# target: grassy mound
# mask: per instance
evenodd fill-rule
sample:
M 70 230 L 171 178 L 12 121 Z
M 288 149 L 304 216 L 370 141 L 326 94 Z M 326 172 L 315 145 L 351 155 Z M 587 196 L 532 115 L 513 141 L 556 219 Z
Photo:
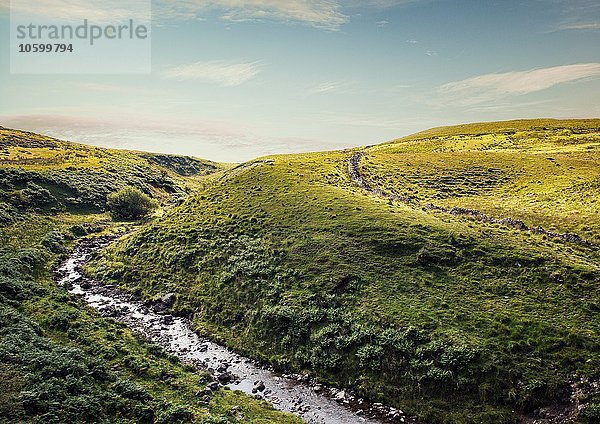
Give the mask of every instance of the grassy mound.
M 105 149 L 62 141 L 32 133 L 0 128 L 0 200 L 5 204 L 4 208 L 33 209 L 50 213 L 67 211 L 80 213 L 101 212 L 106 209 L 106 195 L 127 186 L 132 186 L 164 202 L 186 196 L 195 186 L 195 180 L 182 176 L 204 176 L 221 170 L 221 165 L 193 158 Z
M 368 149 L 364 153 L 361 169 L 365 179 L 374 186 L 424 203 L 429 202 L 447 208 L 457 207 L 475 209 L 494 217 L 509 217 L 523 221 L 528 227 L 541 226 L 555 232 L 572 232 L 600 244 L 600 120 L 544 121 L 514 121 L 486 124 L 475 124 L 431 130 Z
M 157 346 L 149 344 L 112 319 L 105 319 L 54 284 L 50 270 L 80 237 L 130 224 L 114 224 L 106 214 L 87 212 L 104 210 L 107 194 L 124 185 L 136 186 L 164 202 L 174 196 L 183 195 L 199 184 L 195 177 L 218 170 L 214 164 L 189 158 L 175 159 L 177 164 L 185 164 L 186 174 L 193 167 L 207 166 L 188 179 L 168 169 L 147 160 L 153 155 L 101 149 L 68 143 L 29 133 L 0 129 L 0 423 L 43 422 L 77 423 L 86 422 L 127 423 L 182 423 L 193 422 L 214 423 L 237 422 L 240 417 L 246 422 L 298 423 L 298 418 L 274 410 L 269 404 L 255 400 L 241 393 L 222 390 L 214 392 L 209 404 L 196 395 L 208 382 L 208 377 L 183 364 Z
M 593 246 L 576 245 L 471 219 L 431 212 L 370 196 L 352 182 L 347 172 L 351 151 L 269 157 L 240 166 L 152 224 L 107 250 L 93 268 L 96 275 L 148 297 L 177 292 L 176 308 L 191 315 L 200 330 L 245 353 L 287 368 L 309 371 L 325 381 L 348 387 L 434 422 L 510 422 L 545 405 L 566 402 L 580 380 L 594 382 L 600 375 L 598 266 L 600 255 Z M 597 241 L 598 121 L 561 122 L 531 121 L 441 129 L 365 150 L 364 172 L 371 181 L 393 190 L 407 190 L 405 182 L 412 184 L 411 196 L 509 215 L 552 228 L 579 231 Z M 597 409 L 598 396 L 581 390 L 580 399 L 591 415 Z M 568 197 L 565 187 L 577 188 L 575 200 Z

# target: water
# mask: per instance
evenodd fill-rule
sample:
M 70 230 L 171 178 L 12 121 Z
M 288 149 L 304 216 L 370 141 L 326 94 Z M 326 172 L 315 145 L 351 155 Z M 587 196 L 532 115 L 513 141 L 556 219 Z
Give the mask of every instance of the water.
M 232 390 L 240 390 L 248 394 L 271 402 L 276 409 L 296 414 L 309 423 L 355 424 L 360 423 L 411 422 L 401 411 L 378 404 L 372 404 L 345 392 L 317 384 L 303 376 L 279 374 L 198 335 L 193 331 L 187 319 L 170 315 L 146 304 L 132 295 L 124 293 L 113 286 L 103 285 L 84 276 L 82 268 L 94 252 L 110 243 L 110 237 L 83 241 L 56 272 L 58 283 L 74 294 L 82 297 L 86 302 L 105 316 L 110 316 L 122 322 L 135 331 L 142 334 L 150 341 L 161 346 L 185 362 L 193 364 L 199 369 L 209 371 L 214 377 Z

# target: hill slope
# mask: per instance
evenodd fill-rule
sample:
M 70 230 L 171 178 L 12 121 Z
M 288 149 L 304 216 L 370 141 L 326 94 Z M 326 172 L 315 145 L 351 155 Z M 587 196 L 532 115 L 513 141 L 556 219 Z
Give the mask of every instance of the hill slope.
M 346 386 L 435 422 L 510 422 L 552 404 L 557 416 L 574 416 L 577 412 L 568 397 L 575 392 L 582 406 L 581 421 L 598 413 L 598 393 L 593 390 L 600 373 L 599 307 L 598 276 L 600 255 L 594 245 L 574 243 L 463 216 L 443 213 L 373 195 L 356 185 L 348 173 L 348 161 L 356 151 L 273 156 L 238 167 L 154 223 L 108 249 L 92 268 L 96 275 L 148 297 L 177 292 L 176 310 L 191 314 L 200 330 L 247 354 L 287 368 L 307 370 L 326 381 Z M 482 124 L 437 130 L 363 150 L 361 168 L 370 183 L 424 202 L 480 209 L 499 218 L 508 216 L 559 231 L 576 231 L 593 241 L 598 241 L 597 214 L 598 120 Z M 565 195 L 565 187 L 576 188 L 577 201 Z M 519 130 L 506 136 L 507 127 Z
M 157 346 L 151 345 L 112 319 L 102 318 L 78 299 L 56 286 L 50 270 L 80 237 L 131 227 L 130 223 L 114 223 L 104 212 L 106 194 L 125 185 L 134 185 L 167 204 L 198 186 L 200 176 L 217 171 L 221 167 L 210 162 L 189 158 L 100 149 L 57 140 L 35 134 L 0 128 L 0 423 L 46 422 L 76 423 L 85 422 L 136 423 L 232 422 L 240 413 L 249 422 L 298 423 L 298 418 L 277 412 L 269 405 L 239 393 L 221 390 L 215 392 L 208 404 L 196 395 L 206 388 L 207 379 Z M 184 179 L 180 174 L 193 176 Z
M 124 186 L 134 186 L 164 202 L 188 194 L 195 181 L 182 176 L 203 176 L 222 170 L 221 165 L 195 158 L 107 149 L 67 142 L 32 133 L 0 128 L 0 200 L 17 208 L 35 208 L 49 212 L 101 212 L 105 210 L 106 195 Z
M 368 149 L 364 152 L 361 167 L 364 178 L 374 186 L 424 204 L 431 203 L 449 209 L 454 207 L 476 209 L 490 216 L 509 217 L 523 221 L 529 227 L 542 226 L 553 232 L 574 232 L 599 244 L 600 226 L 600 154 L 600 119 L 577 121 L 513 121 L 489 124 L 475 124 L 431 130 Z

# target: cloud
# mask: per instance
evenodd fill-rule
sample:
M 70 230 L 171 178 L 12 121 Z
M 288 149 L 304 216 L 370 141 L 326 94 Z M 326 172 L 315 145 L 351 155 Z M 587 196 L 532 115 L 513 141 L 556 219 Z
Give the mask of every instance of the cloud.
M 87 19 L 93 23 L 106 23 L 123 22 L 134 17 L 136 21 L 149 21 L 151 10 L 149 0 L 129 0 L 125 2 L 117 0 L 107 0 L 100 2 L 92 0 L 0 0 L 0 10 L 5 9 L 21 15 L 39 17 L 69 22 L 79 22 Z
M 550 29 L 550 32 L 560 31 L 595 30 L 600 30 L 600 23 L 597 18 L 600 12 L 600 2 L 597 0 L 543 0 L 550 3 L 551 7 L 553 2 L 557 10 L 558 16 L 562 18 Z
M 0 115 L 0 125 L 9 128 L 16 128 L 35 132 L 66 140 L 102 147 L 188 155 L 219 161 L 229 162 L 234 161 L 239 162 L 270 154 L 281 153 L 295 153 L 345 147 L 344 141 L 336 146 L 319 139 L 280 136 L 273 136 L 252 125 L 233 120 L 219 121 L 196 118 L 179 118 L 131 113 L 118 113 L 108 111 L 92 117 L 59 114 L 51 115 Z
M 193 18 L 199 13 L 207 12 L 215 10 L 223 12 L 222 19 L 234 22 L 240 22 L 252 20 L 269 20 L 289 22 L 298 22 L 329 30 L 337 30 L 342 25 L 348 22 L 348 17 L 341 12 L 341 5 L 338 1 L 330 0 L 189 0 L 184 2 L 171 0 L 163 0 L 156 5 L 162 15 L 174 18 Z
M 379 28 L 382 28 L 388 25 L 390 22 L 386 20 L 380 20 L 382 21 L 377 21 L 376 24 Z
M 558 30 L 600 30 L 600 22 L 593 22 L 591 23 L 587 23 L 569 24 L 561 25 Z
M 163 72 L 163 76 L 169 79 L 186 80 L 201 80 L 207 82 L 217 83 L 227 87 L 237 86 L 246 82 L 253 78 L 260 72 L 262 67 L 259 62 L 237 63 L 232 63 L 221 61 L 208 61 L 204 62 L 198 62 L 172 67 Z
M 214 12 L 222 19 L 229 22 L 262 21 L 272 21 L 290 23 L 300 23 L 305 25 L 332 31 L 336 31 L 349 21 L 353 9 L 385 9 L 401 5 L 415 3 L 422 0 L 223 0 L 154 0 L 152 6 L 154 11 L 153 18 L 158 21 L 171 20 L 192 20 L 203 19 L 202 15 Z M 103 2 L 92 0 L 13 0 L 12 7 L 26 13 L 68 20 L 81 20 L 85 18 L 97 21 L 109 21 L 129 19 L 132 15 L 129 11 L 144 7 L 148 9 L 149 0 L 132 0 L 124 3 L 117 0 L 107 0 Z M 9 0 L 0 0 L 0 11 L 9 7 Z M 139 14 L 133 14 L 139 20 Z M 350 10 L 347 15 L 343 10 Z
M 487 74 L 445 84 L 439 87 L 439 92 L 450 101 L 455 101 L 464 105 L 471 105 L 507 96 L 522 95 L 547 89 L 559 84 L 600 76 L 600 63 L 568 65 L 514 72 L 498 73 Z
M 154 19 L 200 19 L 200 14 L 216 11 L 221 14 L 222 19 L 233 22 L 238 22 L 251 20 L 297 22 L 329 30 L 337 30 L 342 25 L 348 22 L 349 17 L 342 13 L 341 1 L 333 0 L 188 0 L 184 1 L 174 0 L 158 0 L 153 3 Z M 141 21 L 139 14 L 131 11 L 150 11 L 149 0 L 133 0 L 125 2 L 114 0 L 100 2 L 93 0 L 12 0 L 0 0 L 0 12 L 7 12 L 10 8 L 21 13 L 70 21 L 77 21 L 85 19 L 98 22 L 119 21 L 133 17 Z
M 422 0 L 345 0 L 344 5 L 348 7 L 359 8 L 369 7 L 382 9 L 391 8 L 398 6 L 414 3 Z
M 237 150 L 251 150 L 259 141 L 252 127 L 236 121 L 219 121 L 198 119 L 162 117 L 132 113 L 119 115 L 108 112 L 100 117 L 65 115 L 22 115 L 0 116 L 0 122 L 2 126 L 32 131 L 75 142 L 112 148 L 140 150 L 155 152 L 188 154 L 219 160 L 224 160 L 235 152 L 252 156 L 246 152 L 241 153 Z
M 309 94 L 321 94 L 331 92 L 338 92 L 345 91 L 350 87 L 351 83 L 347 81 L 329 81 L 320 84 L 314 87 L 309 90 Z

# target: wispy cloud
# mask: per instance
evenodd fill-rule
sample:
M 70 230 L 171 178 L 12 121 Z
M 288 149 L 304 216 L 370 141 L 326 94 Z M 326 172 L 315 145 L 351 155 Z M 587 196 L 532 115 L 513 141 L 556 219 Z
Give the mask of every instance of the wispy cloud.
M 508 96 L 522 95 L 547 89 L 560 84 L 600 76 L 600 63 L 588 63 L 535 69 L 523 71 L 487 74 L 445 84 L 439 87 L 439 92 L 449 100 L 455 101 L 463 105 L 471 105 Z
M 158 0 L 153 3 L 154 19 L 200 19 L 202 14 L 215 11 L 225 20 L 236 22 L 251 20 L 297 22 L 330 30 L 336 30 L 350 19 L 342 11 L 341 2 L 336 0 L 188 0 L 184 1 L 174 0 Z M 132 16 L 131 11 L 149 9 L 147 0 L 133 0 L 126 2 L 111 0 L 100 2 L 92 0 L 36 0 L 29 3 L 22 0 L 11 5 L 9 0 L 0 0 L 0 12 L 7 12 L 11 6 L 14 11 L 28 14 L 70 20 L 80 20 L 85 18 L 97 21 L 110 21 L 128 19 Z M 138 15 L 132 14 L 139 19 Z
M 591 22 L 587 23 L 566 24 L 559 26 L 559 30 L 600 30 L 600 22 Z
M 357 8 L 366 7 L 370 7 L 383 9 L 414 3 L 424 0 L 344 0 L 344 5 L 351 7 Z
M 557 13 L 561 20 L 552 26 L 550 32 L 563 31 L 587 31 L 600 29 L 600 22 L 598 22 L 598 18 L 600 11 L 600 2 L 597 0 L 544 0 L 551 4 L 547 5 L 552 7 L 552 2 L 557 9 Z
M 255 77 L 261 70 L 262 66 L 259 62 L 233 63 L 221 61 L 208 61 L 204 62 L 199 62 L 171 67 L 162 73 L 165 78 L 181 80 L 199 80 L 207 82 L 217 83 L 227 87 L 231 87 L 240 85 Z
M 379 20 L 381 21 L 377 21 L 376 24 L 379 28 L 382 28 L 388 25 L 390 22 L 386 20 Z
M 100 2 L 93 0 L 42 0 L 26 1 L 22 0 L 16 1 L 4 0 L 0 0 L 0 12 L 2 9 L 29 16 L 41 16 L 45 18 L 59 19 L 63 21 L 70 21 L 75 22 L 87 19 L 91 22 L 97 23 L 106 22 L 119 22 L 124 21 L 133 17 L 138 21 L 149 21 L 151 9 L 147 0 L 129 0 L 125 2 L 118 0 L 107 0 Z
M 350 20 L 352 9 L 362 8 L 383 9 L 419 1 L 419 0 L 223 0 L 154 0 L 153 5 L 155 20 L 203 19 L 203 15 L 214 12 L 222 19 L 229 22 L 264 21 L 271 21 L 302 24 L 331 31 L 336 31 Z M 117 0 L 107 0 L 103 3 L 92 0 L 35 0 L 29 5 L 24 1 L 19 1 L 17 7 L 23 12 L 66 19 L 79 20 L 85 18 L 107 21 L 132 17 L 130 10 L 136 10 L 138 2 L 140 7 L 148 4 L 147 0 L 132 0 L 124 3 Z M 0 0 L 0 11 L 8 10 L 10 0 Z M 380 21 L 378 25 L 383 26 L 387 21 Z
M 309 90 L 309 94 L 321 94 L 325 93 L 334 92 L 348 91 L 351 85 L 351 83 L 347 81 L 328 81 L 317 85 L 313 87 Z
M 342 13 L 340 2 L 332 0 L 213 0 L 209 1 L 203 0 L 189 0 L 184 2 L 171 0 L 162 0 L 157 6 L 162 15 L 174 18 L 193 18 L 199 13 L 216 10 L 221 12 L 223 19 L 234 22 L 253 20 L 269 20 L 289 22 L 297 22 L 330 30 L 336 30 L 348 21 L 348 16 Z
M 24 115 L 0 116 L 0 125 L 10 128 L 16 128 L 41 133 L 62 139 L 91 145 L 114 148 L 189 155 L 220 161 L 244 161 L 260 156 L 277 153 L 296 153 L 300 151 L 315 151 L 346 146 L 343 141 L 338 145 L 327 144 L 319 139 L 269 135 L 252 125 L 234 120 L 220 121 L 137 114 L 136 112 L 119 114 L 107 111 L 91 118 L 72 115 Z M 164 143 L 167 138 L 170 143 Z
M 93 145 L 114 148 L 142 150 L 156 152 L 189 154 L 213 159 L 222 160 L 226 157 L 225 150 L 231 158 L 231 152 L 241 149 L 248 149 L 258 142 L 258 138 L 254 133 L 254 128 L 235 121 L 221 121 L 167 117 L 138 114 L 134 112 L 117 116 L 108 112 L 99 117 L 88 117 L 68 115 L 24 115 L 0 116 L 0 122 L 3 126 L 33 131 L 63 139 Z M 169 143 L 164 143 L 165 138 L 169 138 Z

